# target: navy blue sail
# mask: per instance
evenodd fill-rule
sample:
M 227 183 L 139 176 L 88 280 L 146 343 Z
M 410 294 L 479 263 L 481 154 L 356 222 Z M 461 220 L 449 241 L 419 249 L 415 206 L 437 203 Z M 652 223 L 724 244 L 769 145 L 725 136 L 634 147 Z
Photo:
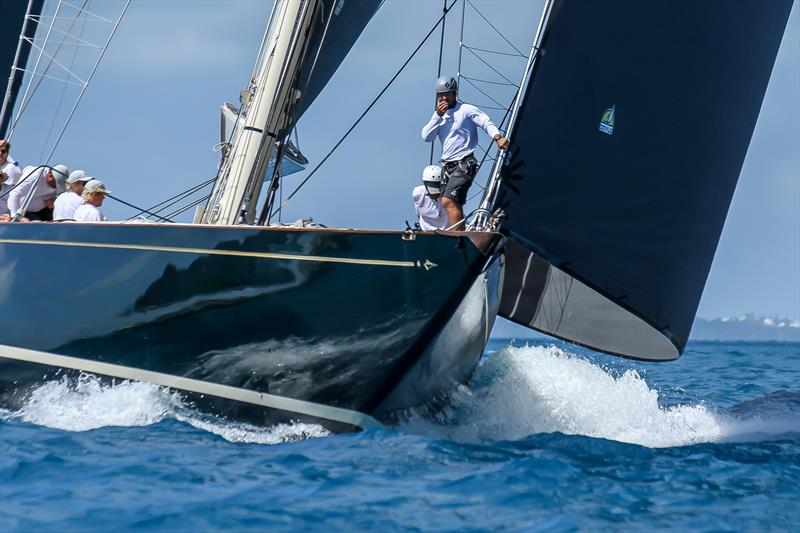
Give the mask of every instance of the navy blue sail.
M 595 2 L 556 1 L 543 36 L 542 49 L 511 137 L 513 145 L 498 201 L 507 216 L 503 228 L 510 238 L 500 316 L 552 335 L 616 355 L 649 360 L 677 359 L 686 344 L 759 112 L 792 5 L 791 0 L 772 0 L 768 2 L 675 0 Z
M 27 2 L 17 1 L 4 3 L 2 16 L 3 22 L 3 30 L 0 34 L 0 74 L 6 83 L 3 90 L 4 100 L 3 112 L 0 118 L 0 138 L 5 138 L 10 122 L 17 96 L 21 86 L 23 74 L 20 70 L 14 69 L 14 61 L 19 47 L 19 55 L 16 67 L 20 69 L 24 69 L 30 53 L 31 47 L 30 43 L 22 38 L 33 39 L 37 25 L 30 18 L 40 15 L 44 0 L 31 0 Z M 25 25 L 26 14 L 29 16 L 29 23 Z M 25 26 L 25 35 L 21 34 Z
M 334 74 L 366 26 L 377 11 L 383 0 L 322 0 L 317 5 L 306 56 L 306 60 L 301 68 L 296 86 L 301 92 L 301 97 L 297 105 L 297 117 L 301 116 L 316 98 Z

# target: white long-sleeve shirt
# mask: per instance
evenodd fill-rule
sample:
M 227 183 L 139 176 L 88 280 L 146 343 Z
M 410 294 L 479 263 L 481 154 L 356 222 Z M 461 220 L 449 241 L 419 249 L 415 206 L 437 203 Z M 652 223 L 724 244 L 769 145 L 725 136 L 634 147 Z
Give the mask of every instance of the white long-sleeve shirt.
M 483 128 L 489 136 L 493 138 L 500 133 L 498 129 L 487 115 L 471 104 L 457 102 L 453 108 L 446 111 L 441 118 L 435 111 L 430 121 L 422 128 L 422 137 L 425 142 L 431 142 L 437 135 L 442 145 L 442 153 L 441 160 L 446 161 L 459 161 L 473 152 L 478 144 L 478 138 L 477 127 Z
M 431 198 L 428 194 L 424 185 L 419 185 L 413 189 L 412 195 L 419 221 L 421 230 L 428 230 L 443 229 L 447 227 L 448 223 L 448 218 L 446 212 L 440 202 Z
M 25 198 L 32 187 L 36 187 L 26 211 L 27 212 L 36 212 L 42 210 L 45 206 L 45 201 L 49 198 L 54 198 L 56 194 L 56 188 L 48 186 L 47 179 L 48 168 L 41 168 L 34 171 L 35 167 L 29 166 L 23 169 L 19 184 L 16 187 L 8 196 L 8 206 L 12 217 L 16 215 L 18 211 L 22 209 Z
M 0 215 L 11 214 L 7 204 L 7 196 L 9 196 L 4 194 L 11 188 L 4 183 L 0 185 Z
M 21 171 L 17 162 L 10 157 L 8 157 L 6 162 L 0 169 L 7 174 L 8 178 L 4 185 L 11 186 L 17 183 L 21 175 Z
M 106 217 L 102 213 L 99 208 L 87 203 L 82 203 L 76 210 L 72 218 L 76 221 L 98 222 L 105 221 Z
M 72 191 L 68 191 L 59 195 L 55 202 L 54 206 L 53 219 L 56 220 L 61 220 L 72 219 L 76 210 L 83 202 L 83 198 L 78 194 Z

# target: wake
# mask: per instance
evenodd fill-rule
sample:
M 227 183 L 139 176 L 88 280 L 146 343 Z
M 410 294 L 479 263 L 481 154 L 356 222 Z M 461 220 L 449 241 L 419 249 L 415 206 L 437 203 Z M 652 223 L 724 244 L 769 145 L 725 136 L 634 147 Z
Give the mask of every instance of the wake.
M 659 391 L 653 388 L 633 369 L 618 376 L 590 361 L 552 346 L 505 347 L 479 368 L 469 385 L 457 389 L 446 409 L 431 415 L 417 409 L 399 426 L 404 430 L 464 442 L 482 442 L 502 440 L 516 440 L 538 433 L 556 432 L 600 438 L 652 447 L 670 447 L 704 443 L 770 439 L 783 434 L 800 432 L 800 424 L 796 413 L 771 414 L 762 412 L 726 413 L 702 404 L 664 407 L 659 403 Z
M 276 444 L 326 436 L 330 433 L 321 426 L 303 423 L 285 424 L 263 427 L 237 422 L 201 413 L 186 405 L 178 393 L 152 384 L 128 381 L 109 384 L 91 375 L 82 374 L 78 379 L 64 377 L 59 380 L 49 381 L 34 389 L 25 404 L 16 411 L 1 411 L 0 418 L 11 420 L 18 420 L 51 428 L 77 432 L 113 426 L 130 427 L 154 425 L 166 419 L 174 419 L 236 443 Z
M 743 403 L 725 412 L 703 404 L 663 407 L 658 389 L 653 388 L 633 369 L 618 375 L 584 358 L 552 346 L 505 347 L 479 367 L 470 383 L 457 389 L 445 407 L 432 414 L 425 410 L 411 410 L 395 428 L 403 432 L 470 443 L 517 440 L 539 433 L 559 433 L 607 439 L 650 447 L 670 447 L 712 442 L 736 442 L 773 439 L 785 434 L 800 435 L 800 394 L 782 391 Z M 0 419 L 17 420 L 68 431 L 83 431 L 112 426 L 132 427 L 153 425 L 167 419 L 174 419 L 236 443 L 276 444 L 326 436 L 331 434 L 320 425 L 297 423 L 262 427 L 207 415 L 184 403 L 179 393 L 148 383 L 124 381 L 110 384 L 90 375 L 82 375 L 79 379 L 65 377 L 45 383 L 34 389 L 24 405 L 16 411 L 0 411 Z

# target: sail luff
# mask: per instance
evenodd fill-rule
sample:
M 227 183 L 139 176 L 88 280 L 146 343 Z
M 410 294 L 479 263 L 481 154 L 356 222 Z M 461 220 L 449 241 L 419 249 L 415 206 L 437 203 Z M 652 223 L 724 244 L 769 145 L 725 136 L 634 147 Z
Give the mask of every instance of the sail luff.
M 542 12 L 538 27 L 534 37 L 528 59 L 514 100 L 506 138 L 509 142 L 513 142 L 512 135 L 520 111 L 524 105 L 529 93 L 526 89 L 532 74 L 552 9 L 557 0 L 547 0 Z M 490 181 L 473 224 L 475 228 L 486 229 L 489 222 L 489 216 L 494 208 L 502 179 L 501 170 L 506 160 L 507 151 L 501 150 L 493 166 Z

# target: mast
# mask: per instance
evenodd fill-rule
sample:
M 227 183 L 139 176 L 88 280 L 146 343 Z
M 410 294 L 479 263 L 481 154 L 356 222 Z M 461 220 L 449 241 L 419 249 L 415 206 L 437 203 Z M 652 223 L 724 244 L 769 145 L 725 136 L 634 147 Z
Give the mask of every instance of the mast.
M 233 138 L 237 140 L 227 154 L 222 164 L 210 199 L 202 215 L 201 222 L 220 225 L 253 224 L 258 198 L 262 185 L 262 180 L 276 142 L 280 142 L 287 134 L 286 126 L 290 124 L 292 104 L 301 96 L 292 85 L 302 64 L 303 53 L 318 0 L 277 0 L 249 88 L 243 92 L 243 119 L 238 120 Z
M 19 38 L 11 67 L 7 85 L 0 112 L 0 138 L 6 138 L 6 134 L 13 110 L 17 94 L 22 81 L 22 74 L 18 75 L 18 72 L 23 73 L 29 54 L 31 46 L 27 39 L 33 39 L 36 27 L 35 25 L 29 28 L 28 22 L 41 13 L 43 0 L 29 0 L 22 20 Z M 11 18 L 13 14 L 5 13 L 6 21 L 13 22 Z

